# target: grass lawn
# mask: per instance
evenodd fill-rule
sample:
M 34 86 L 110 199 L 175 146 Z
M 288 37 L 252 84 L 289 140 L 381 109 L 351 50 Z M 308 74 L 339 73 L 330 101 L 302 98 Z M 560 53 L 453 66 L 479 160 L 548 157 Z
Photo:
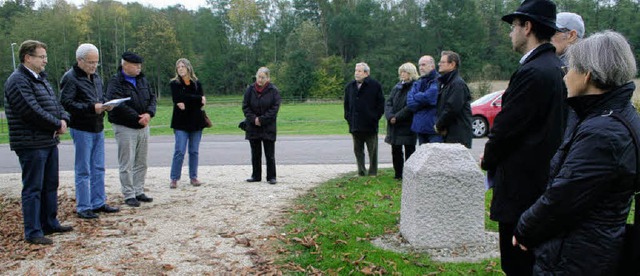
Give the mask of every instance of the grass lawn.
M 343 102 L 321 102 L 317 103 L 282 103 L 278 116 L 278 135 L 315 135 L 348 134 L 348 127 L 343 116 Z M 239 135 L 243 133 L 236 127 L 244 118 L 241 108 L 241 96 L 209 99 L 205 110 L 212 121 L 214 127 L 204 130 L 204 135 L 215 134 L 232 134 Z M 172 103 L 170 98 L 166 97 L 158 101 L 156 115 L 151 121 L 151 135 L 174 135 L 170 125 L 172 114 Z M 0 120 L 0 143 L 8 143 L 8 131 L 6 120 Z M 105 134 L 107 138 L 113 138 L 113 131 L 109 122 L 105 118 Z M 384 134 L 386 130 L 386 120 L 380 120 L 380 133 Z M 70 139 L 70 135 L 63 135 L 61 139 L 66 140 Z
M 345 176 L 326 182 L 298 200 L 292 209 L 289 223 L 282 230 L 287 236 L 276 246 L 281 254 L 277 261 L 283 269 L 289 269 L 288 273 L 303 275 L 310 274 L 346 275 L 351 274 L 431 275 L 503 275 L 500 269 L 498 259 L 487 260 L 479 263 L 434 263 L 425 254 L 402 254 L 384 250 L 373 246 L 370 240 L 388 233 L 397 233 L 399 225 L 401 190 L 401 183 L 393 179 L 392 169 L 384 169 L 376 178 Z M 487 231 L 497 231 L 497 224 L 487 223 Z M 491 195 L 487 194 L 487 205 Z

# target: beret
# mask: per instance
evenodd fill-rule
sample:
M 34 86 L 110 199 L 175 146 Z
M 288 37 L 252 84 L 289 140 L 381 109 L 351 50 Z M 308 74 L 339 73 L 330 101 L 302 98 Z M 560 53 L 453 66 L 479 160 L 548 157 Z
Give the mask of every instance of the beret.
M 128 62 L 133 63 L 143 63 L 143 58 L 136 54 L 128 51 L 122 54 L 122 59 Z

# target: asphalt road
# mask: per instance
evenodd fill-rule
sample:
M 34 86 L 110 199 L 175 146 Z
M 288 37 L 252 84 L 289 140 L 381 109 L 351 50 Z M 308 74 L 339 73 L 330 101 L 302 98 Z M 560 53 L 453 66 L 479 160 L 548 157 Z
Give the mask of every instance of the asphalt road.
M 353 152 L 351 135 L 310 136 L 288 136 L 280 135 L 276 143 L 276 164 L 281 165 L 306 164 L 348 164 L 353 163 L 355 169 L 355 158 Z M 204 166 L 227 165 L 250 165 L 250 151 L 248 141 L 244 140 L 244 136 L 236 135 L 204 135 L 200 147 L 200 158 L 199 165 Z M 174 136 L 151 136 L 149 150 L 148 161 L 149 167 L 170 167 L 173 153 L 174 141 Z M 0 149 L 0 173 L 17 173 L 21 171 L 17 157 L 14 152 L 10 151 L 8 144 L 1 144 Z M 74 161 L 74 147 L 72 141 L 68 140 L 59 144 L 60 171 L 73 171 Z M 117 146 L 114 139 L 107 139 L 105 145 L 106 165 L 107 169 L 114 169 L 118 167 L 117 158 Z M 382 134 L 379 141 L 379 164 L 391 163 L 391 150 L 389 145 L 384 142 Z M 486 138 L 473 140 L 472 155 L 477 159 L 483 151 Z M 183 165 L 187 166 L 187 159 Z

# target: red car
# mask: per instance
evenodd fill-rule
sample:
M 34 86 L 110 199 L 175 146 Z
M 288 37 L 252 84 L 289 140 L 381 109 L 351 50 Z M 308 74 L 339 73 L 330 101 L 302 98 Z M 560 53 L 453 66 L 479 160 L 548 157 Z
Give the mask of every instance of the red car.
M 500 90 L 488 94 L 478 99 L 471 103 L 472 115 L 473 116 L 472 123 L 472 128 L 474 137 L 477 138 L 486 136 L 493 125 L 494 118 L 501 110 L 502 95 L 504 94 L 504 90 Z

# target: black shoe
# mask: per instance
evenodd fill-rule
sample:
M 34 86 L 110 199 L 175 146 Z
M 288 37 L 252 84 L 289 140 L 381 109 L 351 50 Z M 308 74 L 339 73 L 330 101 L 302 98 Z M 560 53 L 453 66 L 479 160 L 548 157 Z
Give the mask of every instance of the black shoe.
M 254 178 L 249 178 L 245 180 L 247 181 L 245 182 L 259 182 L 262 180 Z
M 269 179 L 268 182 L 268 183 L 273 185 L 277 183 L 277 181 L 274 177 L 273 179 Z
M 108 213 L 116 213 L 120 211 L 120 209 L 116 207 L 112 207 L 106 204 L 104 206 L 91 210 L 95 213 L 99 213 L 101 212 Z
M 33 238 L 28 238 L 27 237 L 26 242 L 31 244 L 48 245 L 53 244 L 53 242 L 51 239 L 44 237 L 37 237 Z
M 71 226 L 63 226 L 61 225 L 51 230 L 43 230 L 44 235 L 48 235 L 56 233 L 60 233 L 69 232 L 73 230 L 73 227 Z
M 125 200 L 125 204 L 132 207 L 138 207 L 140 206 L 140 202 L 135 198 L 130 198 Z
M 147 197 L 144 193 L 135 197 L 138 201 L 145 202 L 152 202 L 153 200 L 153 198 Z
M 81 211 L 77 213 L 78 217 L 84 219 L 95 219 L 99 217 L 98 215 L 91 210 L 84 210 L 86 211 Z

